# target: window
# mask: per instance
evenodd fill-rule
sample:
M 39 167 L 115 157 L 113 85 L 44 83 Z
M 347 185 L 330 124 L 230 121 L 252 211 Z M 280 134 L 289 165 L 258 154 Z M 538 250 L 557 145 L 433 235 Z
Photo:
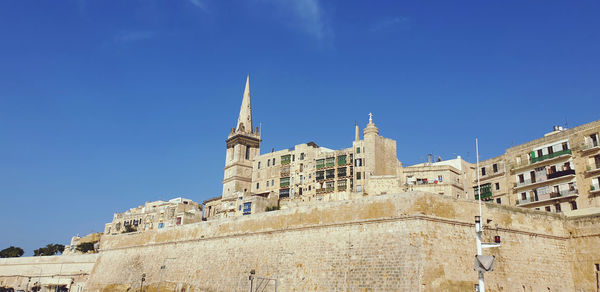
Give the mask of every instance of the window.
M 523 183 L 524 181 L 524 175 L 522 174 L 520 174 L 518 175 L 519 183 Z
M 341 155 L 337 157 L 337 161 L 339 166 L 344 165 L 347 163 L 346 160 L 346 155 Z
M 543 156 L 543 151 L 544 150 L 541 149 L 537 150 L 538 159 L 539 158 Z
M 356 149 L 356 153 L 359 154 L 360 152 L 360 147 L 357 147 Z
M 443 182 L 443 177 L 444 176 L 440 175 L 438 177 L 438 182 Z
M 280 178 L 280 187 L 288 187 L 290 184 L 290 177 L 284 177 Z
M 577 210 L 577 205 L 576 201 L 572 201 L 570 202 L 571 210 Z
M 316 162 L 316 168 L 319 169 L 324 168 L 325 166 L 325 160 L 323 159 L 317 159 Z
M 269 187 L 269 181 L 267 181 L 266 184 L 267 187 Z
M 557 204 L 555 204 L 555 208 L 557 213 L 560 213 L 561 211 L 561 207 L 559 203 Z
M 569 148 L 568 147 L 568 143 L 567 142 L 563 142 L 562 145 L 562 150 L 568 150 Z
M 484 176 L 486 175 L 486 171 L 485 167 L 482 167 L 481 170 L 481 175 Z
M 248 160 L 250 159 L 250 147 L 246 146 L 246 148 L 245 159 Z
M 276 161 L 274 157 L 272 160 L 272 165 L 274 166 L 276 163 Z
M 270 159 L 268 159 L 267 162 L 267 166 L 270 166 Z
M 288 188 L 284 188 L 286 189 L 281 189 L 279 193 L 279 197 L 281 198 L 285 198 L 290 196 L 290 189 Z
M 316 174 L 316 179 L 317 181 L 324 180 L 325 178 L 325 172 L 323 171 L 317 171 Z
M 361 179 L 361 172 L 357 172 L 356 175 L 356 179 L 359 180 Z
M 521 194 L 521 200 L 526 200 L 526 194 L 527 193 L 523 192 Z
M 304 160 L 305 155 L 306 154 L 302 153 L 300 155 L 300 160 Z
M 501 204 L 501 198 L 497 198 L 496 201 L 497 204 Z
M 495 188 L 496 190 L 500 190 L 500 184 L 499 183 L 495 183 Z
M 246 215 L 251 213 L 251 207 L 252 203 L 251 202 L 247 202 L 243 204 L 243 214 Z
M 259 183 L 256 183 L 256 188 L 258 191 L 259 187 Z
M 162 223 L 158 223 L 158 227 L 159 229 L 164 228 L 164 223 L 160 222 Z
M 238 207 L 238 211 L 241 211 L 242 205 L 239 205 Z
M 259 160 L 257 168 L 260 169 L 261 163 Z
M 274 179 L 271 180 L 271 185 L 274 186 L 275 184 L 274 183 Z
M 295 160 L 295 154 L 293 154 L 292 157 L 292 162 L 296 161 Z
M 550 206 L 546 206 L 545 209 L 545 211 L 550 212 L 551 212 L 551 210 Z
M 547 151 L 548 149 L 548 154 L 553 154 L 554 152 L 553 151 L 553 147 L 551 146 L 549 147 L 548 147 Z
M 335 177 L 335 171 L 334 169 L 330 169 L 326 171 L 326 179 L 330 179 Z
M 493 164 L 493 172 L 496 173 L 498 172 L 498 165 L 497 164 Z
M 358 158 L 356 159 L 355 160 L 355 166 L 359 167 L 362 166 L 362 159 Z

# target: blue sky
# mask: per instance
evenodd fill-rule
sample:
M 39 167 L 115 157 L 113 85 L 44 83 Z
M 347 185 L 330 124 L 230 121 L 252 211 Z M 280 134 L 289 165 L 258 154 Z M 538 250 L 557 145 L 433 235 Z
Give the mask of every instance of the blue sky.
M 235 126 L 246 75 L 250 73 L 254 122 L 262 124 L 262 153 L 312 141 L 329 148 L 344 148 L 352 145 L 354 121 L 364 128 L 372 111 L 381 135 L 398 140 L 398 158 L 406 165 L 423 162 L 429 152 L 449 159 L 458 154 L 474 162 L 474 138 L 479 136 L 481 159 L 500 155 L 508 147 L 540 137 L 555 125 L 578 125 L 597 120 L 600 91 L 600 1 L 376 1 L 263 0 L 23 1 L 0 1 L 0 196 L 2 200 L 0 249 L 13 245 L 24 247 L 29 256 L 34 249 L 49 243 L 68 243 L 71 236 L 101 230 L 114 214 L 150 201 L 181 196 L 200 201 L 220 194 L 225 154 L 225 142 L 229 129 Z

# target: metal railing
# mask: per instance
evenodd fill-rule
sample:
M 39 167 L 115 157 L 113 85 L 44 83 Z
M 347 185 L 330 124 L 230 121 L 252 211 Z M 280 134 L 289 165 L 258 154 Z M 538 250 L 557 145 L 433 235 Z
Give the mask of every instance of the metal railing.
M 571 169 L 567 170 L 559 171 L 552 173 L 548 174 L 547 177 L 548 179 L 552 179 L 560 177 L 569 175 L 573 175 L 575 174 L 575 170 Z
M 569 155 L 573 153 L 572 152 L 571 149 L 567 149 L 559 151 L 549 154 L 543 155 L 539 157 L 533 157 L 531 158 L 531 162 L 532 164 L 538 162 L 556 157 L 569 154 Z
M 584 143 L 583 144 L 581 150 L 587 150 L 592 148 L 600 146 L 598 141 L 589 141 Z
M 526 198 L 525 200 L 521 199 L 518 200 L 518 205 L 526 204 L 536 202 L 541 202 L 557 198 L 578 194 L 578 190 L 576 189 L 572 189 L 570 190 L 564 190 L 557 192 L 553 192 L 545 194 L 540 194 L 537 199 L 536 201 L 535 197 Z

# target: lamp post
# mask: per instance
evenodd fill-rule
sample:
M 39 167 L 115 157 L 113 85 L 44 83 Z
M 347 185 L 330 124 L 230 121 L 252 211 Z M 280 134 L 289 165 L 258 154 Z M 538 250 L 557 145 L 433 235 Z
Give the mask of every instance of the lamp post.
M 143 273 L 141 279 L 141 281 L 140 292 L 143 292 L 143 284 L 145 280 L 146 275 L 147 274 Z
M 481 238 L 482 234 L 481 225 L 481 217 L 479 216 L 475 216 L 476 241 L 477 253 L 478 256 L 482 255 L 482 247 Z M 483 271 L 478 271 L 478 286 L 476 291 L 479 292 L 485 292 L 484 277 L 484 275 Z
M 279 267 L 281 256 L 285 254 L 289 255 L 293 255 L 295 253 L 293 252 L 281 252 L 278 254 L 277 261 L 276 275 L 275 284 L 275 290 L 273 291 L 277 292 L 278 291 L 279 277 Z
M 160 289 L 162 281 L 163 271 L 165 270 L 166 266 L 165 264 L 167 260 L 173 260 L 177 258 L 164 258 L 162 265 L 160 267 L 160 274 L 158 286 L 158 292 L 160 292 Z

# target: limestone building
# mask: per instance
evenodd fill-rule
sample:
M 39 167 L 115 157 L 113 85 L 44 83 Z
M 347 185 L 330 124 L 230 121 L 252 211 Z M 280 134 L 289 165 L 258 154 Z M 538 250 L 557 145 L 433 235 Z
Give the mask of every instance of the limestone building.
M 249 78 L 247 78 L 240 111 L 236 126 L 232 128 L 226 141 L 226 156 L 222 195 L 205 201 L 205 217 L 209 219 L 245 215 L 262 212 L 270 208 L 285 208 L 311 202 L 351 199 L 364 196 L 416 190 L 462 198 L 478 199 L 480 194 L 477 182 L 477 173 L 480 177 L 482 200 L 496 203 L 556 212 L 569 211 L 600 207 L 600 149 L 599 144 L 600 120 L 571 129 L 557 127 L 542 138 L 507 149 L 505 154 L 481 162 L 478 170 L 475 164 L 464 161 L 460 156 L 446 161 L 428 162 L 406 167 L 397 159 L 395 140 L 381 136 L 370 113 L 368 123 L 362 131 L 355 124 L 355 136 L 349 148 L 334 150 L 319 146 L 314 142 L 299 144 L 291 148 L 264 154 L 260 153 L 261 138 L 258 128 L 253 125 L 252 118 Z
M 260 154 L 260 133 L 252 122 L 249 78 L 247 78 L 240 111 L 236 127 L 231 129 L 226 142 L 226 156 L 222 195 L 205 201 L 205 217 L 209 219 L 245 215 L 262 212 L 270 208 L 285 208 L 301 204 L 313 202 L 351 199 L 368 195 L 375 195 L 403 191 L 414 188 L 457 197 L 470 197 L 473 192 L 470 181 L 474 168 L 459 157 L 453 160 L 404 168 L 397 157 L 395 140 L 381 136 L 370 113 L 367 125 L 362 131 L 355 125 L 355 135 L 350 147 L 342 149 L 334 150 L 322 147 L 313 142 L 296 145 L 292 148 Z
M 147 202 L 143 205 L 128 210 L 122 213 L 115 213 L 112 222 L 105 224 L 104 234 L 107 235 L 135 231 L 141 231 L 166 228 L 202 221 L 202 205 L 188 199 L 179 197 L 166 201 L 161 201 Z
M 404 178 L 404 191 L 421 191 L 452 196 L 456 198 L 471 198 L 473 193 L 471 189 L 475 166 L 472 164 L 463 160 L 459 155 L 457 158 L 444 161 L 432 162 L 430 157 L 429 162 L 406 167 L 401 170 Z
M 572 211 L 600 207 L 600 149 L 599 145 L 600 121 L 597 121 L 570 129 L 555 126 L 552 131 L 541 138 L 507 149 L 503 155 L 490 159 L 481 162 L 478 172 L 480 176 L 482 199 L 499 203 L 545 211 L 556 212 Z M 475 179 L 472 187 L 478 193 Z

